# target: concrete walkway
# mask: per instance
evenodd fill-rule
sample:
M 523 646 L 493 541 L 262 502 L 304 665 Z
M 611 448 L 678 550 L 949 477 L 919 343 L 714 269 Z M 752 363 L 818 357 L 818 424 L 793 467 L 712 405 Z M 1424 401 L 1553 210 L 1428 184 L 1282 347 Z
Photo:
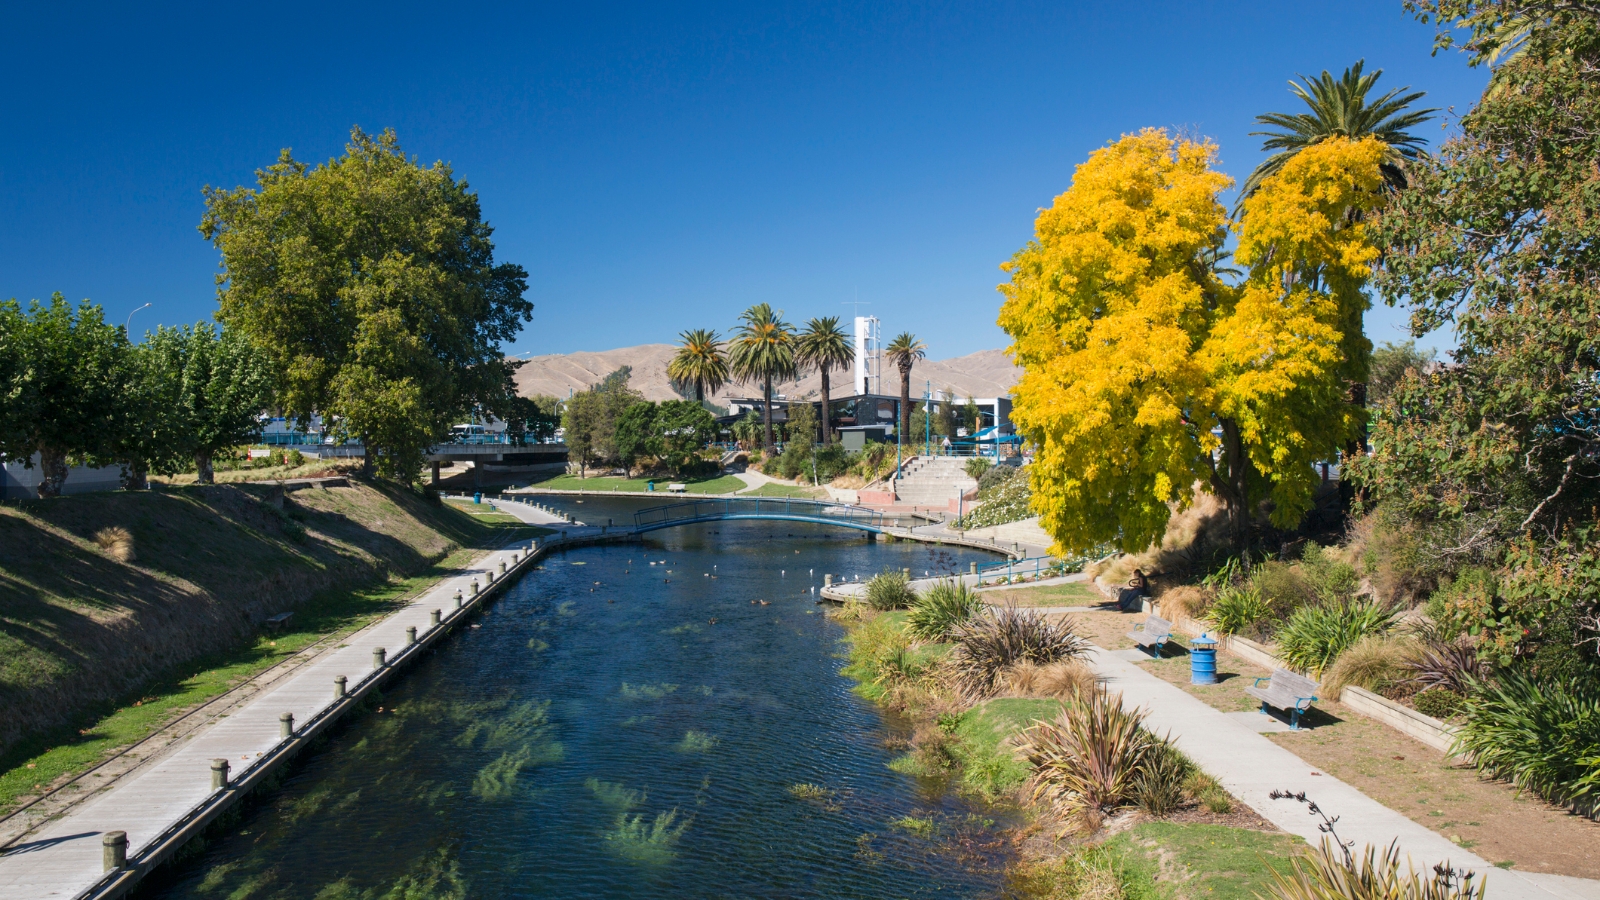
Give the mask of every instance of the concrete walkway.
M 1304 805 L 1291 799 L 1271 800 L 1271 791 L 1303 792 L 1331 816 L 1339 817 L 1336 829 L 1342 840 L 1355 840 L 1357 853 L 1367 844 L 1386 848 L 1393 840 L 1420 872 L 1445 862 L 1487 878 L 1487 900 L 1592 900 L 1600 896 L 1600 881 L 1502 870 L 1332 776 L 1315 769 L 1288 750 L 1177 687 L 1104 649 L 1095 648 L 1090 665 L 1105 679 L 1110 690 L 1121 693 L 1124 706 L 1147 710 L 1146 727 L 1158 735 L 1166 735 L 1204 771 L 1216 778 L 1232 794 L 1276 826 L 1317 846 L 1323 837 L 1317 828 L 1322 819 L 1310 815 Z
M 185 823 L 196 809 L 219 793 L 211 788 L 213 759 L 229 760 L 233 778 L 242 777 L 254 761 L 273 752 L 283 743 L 281 714 L 291 713 L 296 723 L 306 723 L 335 704 L 335 677 L 344 676 L 352 693 L 363 679 L 378 671 L 373 650 L 384 647 L 392 661 L 408 644 L 407 628 L 415 628 L 421 640 L 431 633 L 430 614 L 434 610 L 455 614 L 455 593 L 471 596 L 473 581 L 484 584 L 490 572 L 499 573 L 499 564 L 514 565 L 510 551 L 491 552 L 469 568 L 437 584 L 412 603 L 354 635 L 238 709 L 122 777 L 98 795 L 90 797 L 63 816 L 46 823 L 0 855 L 0 897 L 10 900 L 78 897 L 104 879 L 102 838 L 107 832 L 126 831 L 130 861 Z M 558 518 L 520 502 L 497 500 L 496 508 L 532 524 L 564 525 Z M 565 526 L 569 532 L 599 531 Z

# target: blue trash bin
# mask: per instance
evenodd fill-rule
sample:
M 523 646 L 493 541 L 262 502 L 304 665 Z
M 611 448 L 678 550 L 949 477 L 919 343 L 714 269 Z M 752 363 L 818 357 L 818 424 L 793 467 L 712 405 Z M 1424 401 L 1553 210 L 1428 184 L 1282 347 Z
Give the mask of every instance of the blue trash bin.
M 482 500 L 482 492 L 478 492 L 474 494 L 474 501 L 473 501 L 475 505 L 481 504 Z
M 1190 640 L 1191 672 L 1191 683 L 1197 685 L 1212 685 L 1217 683 L 1216 660 L 1216 649 L 1217 641 L 1205 634 Z

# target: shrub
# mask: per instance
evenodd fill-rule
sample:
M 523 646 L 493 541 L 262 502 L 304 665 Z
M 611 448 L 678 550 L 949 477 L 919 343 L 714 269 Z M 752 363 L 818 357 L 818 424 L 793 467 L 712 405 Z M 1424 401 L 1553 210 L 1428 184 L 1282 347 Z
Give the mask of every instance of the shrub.
M 1411 677 L 1409 665 L 1416 650 L 1415 646 L 1408 640 L 1382 635 L 1368 635 L 1350 646 L 1327 670 L 1323 679 L 1323 692 L 1330 698 L 1337 698 L 1345 686 L 1354 685 L 1380 694 L 1390 686 L 1406 681 Z
M 1410 869 L 1404 876 L 1400 871 L 1400 847 L 1393 842 L 1379 854 L 1377 848 L 1369 845 L 1364 856 L 1356 856 L 1324 837 L 1318 851 L 1292 857 L 1287 868 L 1270 867 L 1272 882 L 1267 895 L 1278 900 L 1482 900 L 1484 884 L 1469 873 L 1464 875 L 1444 866 L 1436 867 L 1427 876 Z
M 963 467 L 966 474 L 981 484 L 984 475 L 994 467 L 993 461 L 986 457 L 973 457 L 965 462 Z
M 870 579 L 866 586 L 866 603 L 875 610 L 884 611 L 907 608 L 915 601 L 916 597 L 909 585 L 909 579 L 903 571 L 888 569 Z
M 1311 586 L 1294 567 L 1281 561 L 1271 560 L 1256 565 L 1250 572 L 1249 583 L 1272 611 L 1273 618 L 1282 619 L 1314 599 L 1316 595 Z
M 959 579 L 947 579 L 939 581 L 912 602 L 907 619 L 908 628 L 914 636 L 924 640 L 943 640 L 954 627 L 966 621 L 981 609 L 983 604 L 978 594 Z
M 1215 778 L 1195 768 L 1184 782 L 1184 791 L 1190 799 L 1212 813 L 1223 814 L 1230 812 L 1232 808 L 1232 799 L 1228 793 Z
M 1177 810 L 1187 799 L 1185 785 L 1196 769 L 1192 762 L 1168 742 L 1159 740 L 1135 778 L 1132 790 L 1132 801 L 1143 811 L 1153 816 L 1166 816 Z
M 977 499 L 978 507 L 960 521 L 961 528 L 977 528 L 1004 524 L 1028 518 L 1034 514 L 1031 508 L 1031 484 L 1027 474 L 1013 466 L 997 466 L 984 476 L 986 481 L 994 471 L 1012 473 L 988 488 L 980 488 Z
M 1257 634 L 1263 625 L 1272 620 L 1272 610 L 1255 585 L 1248 584 L 1241 586 L 1227 585 L 1220 591 L 1208 610 L 1207 620 L 1215 630 L 1224 634 Z
M 130 562 L 136 558 L 134 550 L 134 540 L 130 531 L 120 526 L 114 526 L 101 529 L 93 535 L 94 542 L 110 557 L 120 562 Z
M 1206 616 L 1215 595 L 1204 588 L 1186 585 L 1172 588 L 1162 593 L 1158 598 L 1163 616 L 1169 619 L 1184 616 L 1199 619 Z
M 1064 698 L 1091 691 L 1100 685 L 1100 679 L 1085 665 L 1079 661 L 1053 663 L 1041 666 L 1031 663 L 1019 663 L 1003 671 L 999 679 L 1007 691 L 1021 696 L 1032 697 Z
M 1419 692 L 1411 698 L 1413 708 L 1425 715 L 1442 720 L 1450 719 L 1460 711 L 1464 702 L 1463 696 L 1445 688 L 1439 687 L 1430 687 Z
M 1494 683 L 1476 683 L 1463 704 L 1464 723 L 1459 730 L 1455 751 L 1469 756 L 1480 772 L 1507 780 L 1550 801 L 1572 805 L 1589 815 L 1600 803 L 1600 686 L 1589 680 L 1548 681 L 1526 672 L 1513 670 L 1501 673 Z
M 1340 604 L 1349 602 L 1359 587 L 1359 577 L 1354 567 L 1339 559 L 1332 550 L 1311 543 L 1303 551 L 1298 567 L 1300 578 L 1313 597 L 1325 604 Z
M 1012 466 L 1001 466 L 989 464 L 978 478 L 978 489 L 981 496 L 985 491 L 990 491 L 1007 482 L 1021 472 L 1020 467 Z M 989 462 L 986 458 L 985 462 Z
M 1447 641 L 1436 638 L 1425 640 L 1415 656 L 1405 664 L 1410 677 L 1423 691 L 1433 688 L 1442 688 L 1457 695 L 1465 695 L 1473 682 L 1487 676 L 1490 666 L 1479 655 L 1477 648 L 1463 637 Z
M 301 451 L 294 449 L 285 454 L 285 464 L 290 467 L 299 467 L 305 464 L 305 457 Z
M 1153 756 L 1161 752 L 1161 743 L 1142 727 L 1142 714 L 1124 709 L 1118 697 L 1113 697 L 1103 688 L 1067 702 L 1055 721 L 1038 723 L 1025 732 L 1028 759 L 1036 769 L 1034 798 L 1054 804 L 1087 831 L 1096 830 L 1106 813 L 1127 805 Z
M 957 688 L 969 697 L 976 699 L 992 696 L 996 692 L 998 679 L 1005 670 L 1023 663 L 1039 665 L 1076 660 L 1086 654 L 1090 643 L 1075 634 L 1070 619 L 1054 624 L 1038 613 L 1008 606 L 981 612 L 952 630 L 958 644 L 950 657 L 950 668 Z
M 1386 633 L 1393 624 L 1395 613 L 1373 602 L 1353 602 L 1345 604 L 1306 606 L 1295 611 L 1276 635 L 1279 656 L 1291 667 L 1319 677 L 1340 655 L 1364 636 Z

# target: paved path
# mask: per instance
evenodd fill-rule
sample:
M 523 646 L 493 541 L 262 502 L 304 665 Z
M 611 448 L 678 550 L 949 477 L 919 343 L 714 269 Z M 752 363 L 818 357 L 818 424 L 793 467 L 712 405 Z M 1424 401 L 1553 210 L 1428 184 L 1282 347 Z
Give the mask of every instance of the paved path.
M 289 711 L 302 724 L 334 703 L 334 677 L 346 676 L 351 690 L 375 669 L 373 648 L 385 647 L 392 659 L 407 643 L 406 628 L 413 627 L 426 638 L 432 610 L 454 611 L 456 592 L 470 593 L 473 580 L 480 582 L 503 561 L 511 565 L 511 553 L 498 550 L 432 588 L 412 603 L 357 633 L 237 710 L 118 780 L 113 786 L 35 831 L 0 855 L 0 896 L 8 900 L 38 900 L 75 897 L 102 879 L 102 834 L 125 830 L 131 860 L 217 792 L 210 787 L 212 759 L 228 759 L 234 776 L 282 743 L 280 715 Z M 497 508 L 532 524 L 562 524 L 557 517 L 516 501 L 496 501 Z
M 1096 648 L 1090 663 L 1113 691 L 1121 692 L 1124 705 L 1147 709 L 1146 726 L 1157 734 L 1170 735 L 1178 747 L 1231 793 L 1277 827 L 1317 845 L 1323 836 L 1317 829 L 1320 819 L 1311 816 L 1303 805 L 1290 799 L 1274 800 L 1268 796 L 1274 789 L 1305 793 L 1331 816 L 1338 816 L 1337 832 L 1345 841 L 1354 840 L 1358 851 L 1367 844 L 1384 847 L 1397 840 L 1403 857 L 1408 855 L 1420 871 L 1444 861 L 1487 877 L 1487 900 L 1593 900 L 1600 897 L 1600 881 L 1502 870 L 1332 776 L 1320 772 L 1284 748 L 1195 697 L 1109 651 Z

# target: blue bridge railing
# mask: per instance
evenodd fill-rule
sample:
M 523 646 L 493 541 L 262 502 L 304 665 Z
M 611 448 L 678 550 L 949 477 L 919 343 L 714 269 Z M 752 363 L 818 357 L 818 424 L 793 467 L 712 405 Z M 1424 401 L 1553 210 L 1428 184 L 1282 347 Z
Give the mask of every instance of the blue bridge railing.
M 828 502 L 785 498 L 734 498 L 706 499 L 648 508 L 635 513 L 635 530 L 639 532 L 709 521 L 747 519 L 785 520 L 837 525 L 866 531 L 879 532 L 884 531 L 884 513 L 868 508 Z

